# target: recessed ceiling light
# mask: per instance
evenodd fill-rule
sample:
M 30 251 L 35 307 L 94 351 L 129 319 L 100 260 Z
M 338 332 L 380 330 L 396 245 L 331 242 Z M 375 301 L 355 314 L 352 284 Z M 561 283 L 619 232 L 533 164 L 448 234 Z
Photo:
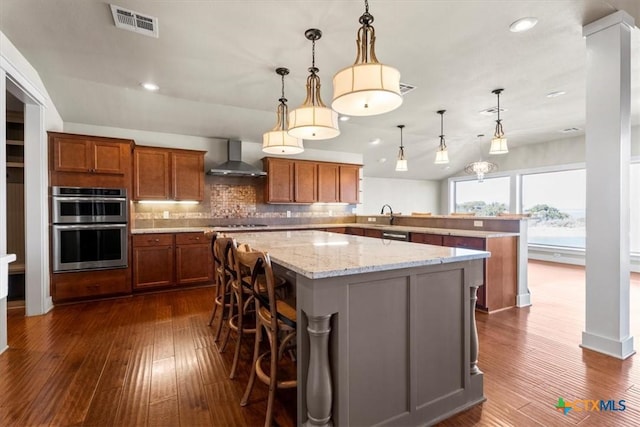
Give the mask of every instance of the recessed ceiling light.
M 387 159 L 383 157 L 383 158 L 378 159 L 378 162 L 380 163 L 384 163 L 388 160 Z
M 548 98 L 552 98 L 564 95 L 567 92 L 563 91 L 554 91 L 549 93 L 545 96 Z
M 380 138 L 377 138 L 370 140 L 370 144 L 375 145 L 379 144 L 381 141 L 381 139 Z
M 350 117 L 348 116 L 341 115 L 339 118 L 339 120 L 344 122 L 350 120 Z
M 145 89 L 149 91 L 155 91 L 159 90 L 159 86 L 153 83 L 149 82 L 140 83 L 142 84 L 140 85 Z
M 517 20 L 511 24 L 509 28 L 511 32 L 517 33 L 522 32 L 529 30 L 534 27 L 538 23 L 538 19 L 534 17 L 526 17 Z

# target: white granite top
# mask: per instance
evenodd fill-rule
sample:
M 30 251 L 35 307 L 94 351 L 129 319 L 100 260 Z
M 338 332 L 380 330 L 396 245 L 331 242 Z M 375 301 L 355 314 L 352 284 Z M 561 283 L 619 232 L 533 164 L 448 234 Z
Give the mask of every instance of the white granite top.
M 331 223 L 329 224 L 313 224 L 291 225 L 274 225 L 246 228 L 248 227 L 189 227 L 167 228 L 154 228 L 132 229 L 131 234 L 165 233 L 200 232 L 208 231 L 231 232 L 259 231 L 282 230 L 296 230 L 326 228 L 331 228 L 352 227 L 393 231 L 401 231 L 417 233 L 424 233 L 455 236 L 466 237 L 489 238 L 518 236 L 518 233 L 494 231 L 470 230 L 435 228 L 408 226 L 401 226 L 376 224 L 354 223 Z
M 268 252 L 273 261 L 286 268 L 311 279 L 316 279 L 431 265 L 486 258 L 490 256 L 489 252 L 389 240 L 377 239 L 312 230 L 296 230 L 295 232 L 287 231 L 234 233 L 233 237 L 240 243 L 246 243 L 255 249 Z

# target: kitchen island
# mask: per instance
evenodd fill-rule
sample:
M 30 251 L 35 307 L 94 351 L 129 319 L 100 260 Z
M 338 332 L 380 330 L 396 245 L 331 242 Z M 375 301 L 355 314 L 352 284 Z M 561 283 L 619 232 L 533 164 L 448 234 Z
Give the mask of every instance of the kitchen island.
M 376 239 L 318 231 L 233 233 L 238 242 L 269 253 L 273 263 L 290 271 L 294 276 L 297 301 L 298 329 L 297 343 L 298 351 L 298 425 L 318 426 L 403 425 L 429 425 L 484 401 L 482 372 L 477 367 L 478 344 L 474 310 L 477 288 L 483 284 L 483 259 L 489 256 L 489 252 Z

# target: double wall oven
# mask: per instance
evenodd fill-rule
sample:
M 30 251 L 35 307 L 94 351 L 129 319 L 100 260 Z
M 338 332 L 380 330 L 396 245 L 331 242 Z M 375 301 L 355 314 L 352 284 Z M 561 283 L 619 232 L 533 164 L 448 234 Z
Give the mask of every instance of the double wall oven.
M 127 189 L 115 188 L 57 187 L 52 187 L 51 201 L 53 265 L 53 272 L 123 268 L 128 266 L 128 235 L 127 231 L 128 213 Z

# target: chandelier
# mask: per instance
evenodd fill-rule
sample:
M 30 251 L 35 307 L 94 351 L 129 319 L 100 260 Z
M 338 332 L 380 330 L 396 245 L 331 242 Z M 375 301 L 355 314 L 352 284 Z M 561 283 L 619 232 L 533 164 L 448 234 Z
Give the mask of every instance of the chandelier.
M 491 140 L 491 144 L 489 154 L 492 155 L 500 154 L 504 154 L 508 153 L 507 139 L 505 136 L 503 128 L 500 117 L 500 93 L 505 89 L 496 89 L 491 92 L 497 95 L 497 110 L 498 118 L 496 121 L 496 126 L 493 139 Z
M 358 20 L 362 24 L 357 33 L 357 54 L 354 64 L 337 72 L 333 79 L 334 93 L 333 97 L 332 108 L 341 114 L 353 116 L 368 116 L 381 114 L 394 110 L 402 104 L 403 100 L 400 90 L 400 74 L 398 70 L 390 66 L 379 63 L 375 53 L 375 28 L 371 25 L 375 19 L 369 12 L 368 0 L 365 0 L 365 12 Z
M 408 163 L 405 157 L 404 150 L 402 135 L 403 133 L 403 129 L 406 125 L 400 125 L 396 126 L 400 129 L 400 144 L 397 162 L 396 161 L 396 166 L 395 170 L 398 171 L 408 171 Z
M 440 110 L 436 112 L 441 116 L 441 130 L 439 138 L 440 138 L 439 148 L 436 154 L 436 157 L 434 163 L 437 164 L 449 164 L 449 159 L 443 131 L 443 116 L 446 110 Z
M 481 157 L 479 161 L 469 163 L 464 169 L 465 173 L 470 174 L 476 175 L 478 182 L 481 183 L 484 181 L 485 174 L 489 173 L 497 169 L 497 164 L 490 162 L 484 161 Z M 477 137 L 479 141 L 486 135 L 480 133 Z
M 468 174 L 475 174 L 477 177 L 479 183 L 482 183 L 484 180 L 485 174 L 489 173 L 497 169 L 497 165 L 494 163 L 481 160 L 479 161 L 473 162 L 467 165 L 464 170 Z
M 338 136 L 340 132 L 338 125 L 338 114 L 323 103 L 320 94 L 320 78 L 317 74 L 319 70 L 315 65 L 315 42 L 321 38 L 322 32 L 318 29 L 308 29 L 305 33 L 305 37 L 312 42 L 312 65 L 308 70 L 311 74 L 307 77 L 306 90 L 306 99 L 302 105 L 289 113 L 289 125 L 288 132 L 292 137 L 310 140 L 320 140 L 333 138 Z
M 292 136 L 288 134 L 287 129 L 288 111 L 287 100 L 284 93 L 284 76 L 289 74 L 289 68 L 280 67 L 276 69 L 276 73 L 281 76 L 281 95 L 277 109 L 277 123 L 273 129 L 263 134 L 263 144 L 262 151 L 269 154 L 298 154 L 304 152 L 303 140 Z

